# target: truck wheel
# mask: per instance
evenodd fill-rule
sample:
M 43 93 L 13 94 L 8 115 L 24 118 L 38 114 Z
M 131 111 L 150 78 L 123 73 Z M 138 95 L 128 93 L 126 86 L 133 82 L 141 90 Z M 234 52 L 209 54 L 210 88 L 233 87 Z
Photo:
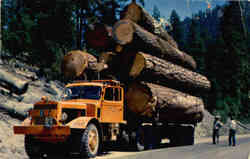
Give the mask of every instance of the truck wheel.
M 81 155 L 82 157 L 93 158 L 98 154 L 98 151 L 100 147 L 100 141 L 99 132 L 95 124 L 89 124 L 85 130 L 82 137 L 81 142 Z
M 140 126 L 137 131 L 136 134 L 136 144 L 135 142 L 136 146 L 136 149 L 139 151 L 143 151 L 145 148 L 145 132 L 142 126 Z
M 28 135 L 26 135 L 25 138 L 25 150 L 30 159 L 37 158 L 41 157 L 42 156 L 42 152 L 41 143 L 35 140 L 32 136 Z
M 127 146 L 129 146 L 130 141 L 129 136 L 126 132 L 125 130 L 121 130 L 121 131 L 119 135 L 117 140 L 117 144 L 120 148 L 125 149 L 123 148 L 127 148 Z

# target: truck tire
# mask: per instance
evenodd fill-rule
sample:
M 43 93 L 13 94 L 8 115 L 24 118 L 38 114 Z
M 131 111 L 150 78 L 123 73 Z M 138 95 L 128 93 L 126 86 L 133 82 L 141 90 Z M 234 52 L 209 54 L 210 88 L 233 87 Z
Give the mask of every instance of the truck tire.
M 118 135 L 117 144 L 120 148 L 125 149 L 129 146 L 130 141 L 128 133 L 127 134 L 126 130 L 121 130 L 120 134 Z
M 43 154 L 42 151 L 41 143 L 37 141 L 32 137 L 34 136 L 26 135 L 25 138 L 25 150 L 30 159 L 40 158 L 42 155 Z
M 137 130 L 136 135 L 136 140 L 135 138 L 136 142 L 135 141 L 137 151 L 141 151 L 145 150 L 145 146 L 146 142 L 145 142 L 146 140 L 145 131 L 143 127 L 144 126 L 140 126 Z
M 83 133 L 81 140 L 80 154 L 82 158 L 84 157 L 89 158 L 93 158 L 97 156 L 100 146 L 100 134 L 98 129 L 95 124 L 91 123 L 92 124 L 89 124 Z

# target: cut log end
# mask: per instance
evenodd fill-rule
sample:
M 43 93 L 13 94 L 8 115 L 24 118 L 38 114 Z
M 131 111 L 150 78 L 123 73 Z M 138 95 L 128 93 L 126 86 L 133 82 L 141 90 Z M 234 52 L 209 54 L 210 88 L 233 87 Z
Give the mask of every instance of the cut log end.
M 133 34 L 134 30 L 133 27 L 128 20 L 122 20 L 115 24 L 115 26 L 114 26 L 112 34 L 113 38 L 118 44 L 123 45 L 130 43 L 133 39 Z
M 63 73 L 66 79 L 67 78 L 72 78 L 80 76 L 87 67 L 88 63 L 88 61 L 85 55 L 86 53 L 83 52 L 79 50 L 75 50 L 67 53 L 64 57 L 62 62 L 62 66 L 61 68 Z
M 133 60 L 134 60 L 130 70 L 129 75 L 130 76 L 134 78 L 140 75 L 141 71 L 145 68 L 146 64 L 145 63 L 145 59 L 142 55 L 142 54 L 137 53 L 134 58 Z
M 125 7 L 123 12 L 122 12 L 120 16 L 122 16 L 119 18 L 124 19 L 129 19 L 134 22 L 136 23 L 141 20 L 142 10 L 141 12 L 141 7 L 138 5 L 137 5 L 135 1 L 132 1 L 129 5 Z
M 148 103 L 151 99 L 150 93 L 146 88 L 141 85 L 136 84 L 138 83 L 134 83 L 130 85 L 126 93 L 125 100 L 126 98 L 128 108 L 132 111 L 137 114 L 143 114 L 148 116 L 152 116 L 152 107 L 148 107 Z

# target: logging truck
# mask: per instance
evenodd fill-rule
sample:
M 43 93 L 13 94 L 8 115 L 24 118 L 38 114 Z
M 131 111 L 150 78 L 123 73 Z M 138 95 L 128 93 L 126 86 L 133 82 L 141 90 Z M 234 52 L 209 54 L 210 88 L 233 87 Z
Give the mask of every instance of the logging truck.
M 177 145 L 192 145 L 194 142 L 194 128 L 195 122 L 186 124 L 174 123 L 167 120 L 161 120 L 160 114 L 156 109 L 152 115 L 147 116 L 147 110 L 143 113 L 139 115 L 128 109 L 123 86 L 118 81 L 112 80 L 95 80 L 91 81 L 78 81 L 67 84 L 59 100 L 54 102 L 46 97 L 44 97 L 34 105 L 33 109 L 28 112 L 28 117 L 23 121 L 22 125 L 14 126 L 14 134 L 25 134 L 25 148 L 26 152 L 30 158 L 36 157 L 56 151 L 57 148 L 62 152 L 68 152 L 80 155 L 81 159 L 85 157 L 90 158 L 94 157 L 102 150 L 104 143 L 111 141 L 115 141 L 121 145 L 125 145 L 134 146 L 137 150 L 141 151 L 145 149 L 157 148 L 160 144 L 162 139 L 167 138 L 170 140 L 170 144 Z M 57 146 L 65 147 L 64 151 Z M 156 101 L 149 101 L 153 103 Z

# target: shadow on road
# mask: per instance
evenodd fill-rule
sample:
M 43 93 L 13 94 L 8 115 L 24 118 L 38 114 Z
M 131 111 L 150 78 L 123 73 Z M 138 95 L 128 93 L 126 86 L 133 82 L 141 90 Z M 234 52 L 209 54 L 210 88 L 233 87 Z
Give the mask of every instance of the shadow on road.
M 111 154 L 111 153 L 115 151 L 120 152 L 136 152 L 138 151 L 134 148 L 136 147 L 130 146 L 118 145 L 114 143 L 107 143 L 103 146 L 104 148 L 102 153 L 97 156 L 100 157 L 104 157 Z M 54 154 L 49 156 L 45 155 L 38 159 L 80 159 L 78 155 L 77 154 L 73 154 L 61 155 L 65 152 L 57 153 L 59 154 Z M 160 145 L 154 148 L 154 149 L 158 149 L 170 147 L 172 146 L 168 143 L 163 143 L 165 144 L 160 144 Z

